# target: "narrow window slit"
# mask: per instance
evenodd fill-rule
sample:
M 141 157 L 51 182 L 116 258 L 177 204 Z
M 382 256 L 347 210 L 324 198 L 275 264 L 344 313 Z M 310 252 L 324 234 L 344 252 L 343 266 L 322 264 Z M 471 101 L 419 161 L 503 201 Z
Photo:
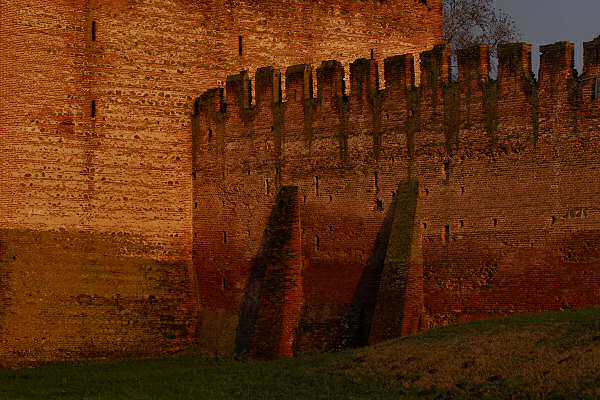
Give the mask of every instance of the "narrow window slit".
M 96 41 L 96 21 L 92 21 L 91 24 L 91 39 L 92 41 Z
M 241 56 L 243 55 L 243 36 L 238 36 L 238 55 Z
M 445 162 L 443 166 L 443 174 L 445 181 L 449 181 L 450 177 L 450 164 L 449 162 Z
M 96 116 L 96 101 L 94 100 L 92 100 L 91 105 L 91 118 L 95 118 Z

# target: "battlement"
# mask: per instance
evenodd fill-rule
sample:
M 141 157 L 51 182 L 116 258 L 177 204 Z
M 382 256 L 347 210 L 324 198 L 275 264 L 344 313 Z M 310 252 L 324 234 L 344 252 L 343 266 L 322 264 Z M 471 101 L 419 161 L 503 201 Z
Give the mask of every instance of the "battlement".
M 599 105 L 593 88 L 600 72 L 598 51 L 600 40 L 596 39 L 584 44 L 584 71 L 580 77 L 574 69 L 574 44 L 561 42 L 541 47 L 539 81 L 534 78 L 531 68 L 531 46 L 525 42 L 500 45 L 497 81 L 490 79 L 489 48 L 483 44 L 457 51 L 458 77 L 455 83 L 451 78 L 451 50 L 446 46 L 440 45 L 420 54 L 420 85 L 416 87 L 414 57 L 409 54 L 384 59 L 385 88 L 380 88 L 378 66 L 375 60 L 359 59 L 350 64 L 350 90 L 346 90 L 343 65 L 335 60 L 323 61 L 315 71 L 312 66 L 303 64 L 288 67 L 285 72 L 285 90 L 282 89 L 281 72 L 270 67 L 259 68 L 256 72 L 256 100 L 252 100 L 252 83 L 246 71 L 228 77 L 225 89 L 212 89 L 196 100 L 194 135 L 199 143 L 209 142 L 212 131 L 227 131 L 223 140 L 238 136 L 268 137 L 273 131 L 280 135 L 285 131 L 287 141 L 312 137 L 317 128 L 321 135 L 334 131 L 341 140 L 340 162 L 346 163 L 344 147 L 348 137 L 362 134 L 375 137 L 373 143 L 377 148 L 381 134 L 405 131 L 408 136 L 406 152 L 412 155 L 468 152 L 473 151 L 514 151 L 564 139 L 565 129 L 575 134 L 585 133 L 591 121 L 580 116 Z M 312 86 L 316 74 L 316 96 Z M 374 148 L 374 156 L 378 157 L 380 149 Z
M 194 191 L 194 264 L 198 270 L 201 304 L 208 309 L 224 309 L 240 318 L 235 347 L 259 357 L 276 357 L 371 343 L 448 323 L 523 312 L 598 304 L 599 271 L 589 248 L 600 249 L 598 198 L 600 139 L 600 101 L 597 95 L 600 38 L 585 44 L 585 68 L 580 76 L 574 69 L 574 45 L 565 41 L 542 47 L 538 80 L 531 72 L 531 46 L 523 42 L 499 46 L 498 79 L 490 79 L 490 51 L 484 44 L 456 51 L 458 74 L 453 71 L 451 49 L 438 45 L 418 56 L 407 54 L 384 58 L 382 86 L 377 60 L 360 58 L 346 66 L 335 60 L 324 61 L 317 67 L 302 63 L 282 71 L 269 67 L 257 69 L 254 84 L 246 71 L 229 77 L 224 88 L 210 90 L 196 100 L 192 131 Z M 270 249 L 274 229 L 287 235 L 281 246 L 293 248 L 284 264 Z M 286 219 L 281 217 L 280 195 L 291 188 L 296 195 Z M 210 331 L 233 332 L 224 321 Z

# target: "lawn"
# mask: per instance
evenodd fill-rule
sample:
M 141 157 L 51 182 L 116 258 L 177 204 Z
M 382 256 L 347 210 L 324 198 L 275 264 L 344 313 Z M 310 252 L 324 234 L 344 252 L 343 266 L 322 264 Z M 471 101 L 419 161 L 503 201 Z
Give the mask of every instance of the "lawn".
M 208 357 L 192 350 L 172 358 L 154 359 L 138 359 L 51 364 L 20 370 L 0 370 L 0 399 L 226 399 L 442 399 L 447 398 L 600 399 L 600 307 L 583 310 L 513 316 L 445 327 L 363 348 L 333 354 L 313 355 L 268 362 Z

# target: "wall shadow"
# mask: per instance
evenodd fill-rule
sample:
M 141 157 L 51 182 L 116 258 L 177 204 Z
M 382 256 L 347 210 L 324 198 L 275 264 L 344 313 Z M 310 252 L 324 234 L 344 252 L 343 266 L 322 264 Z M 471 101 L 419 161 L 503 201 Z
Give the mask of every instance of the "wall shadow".
M 357 347 L 367 345 L 369 340 L 369 336 L 378 294 L 381 275 L 382 273 L 397 206 L 398 204 L 398 194 L 401 190 L 405 190 L 403 181 L 398 186 L 395 194 L 377 234 L 377 237 L 352 299 L 351 307 L 357 317 L 358 321 L 357 326 L 350 343 L 350 347 Z
M 279 262 L 287 256 L 281 249 L 283 243 L 287 243 L 291 234 L 290 229 L 282 229 L 291 223 L 292 214 L 289 209 L 291 205 L 290 196 L 292 191 L 297 191 L 297 187 L 282 187 L 279 192 L 272 207 L 257 256 L 253 260 L 251 271 L 239 309 L 239 320 L 235 340 L 235 353 L 250 352 L 253 337 L 257 322 L 261 297 L 264 291 L 266 271 L 269 265 L 275 262 Z

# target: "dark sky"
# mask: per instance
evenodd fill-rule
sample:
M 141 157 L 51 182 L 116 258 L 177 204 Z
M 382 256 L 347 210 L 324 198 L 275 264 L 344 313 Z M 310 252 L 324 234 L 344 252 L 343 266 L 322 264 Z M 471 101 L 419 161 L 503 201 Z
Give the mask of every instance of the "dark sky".
M 600 34 L 600 0 L 496 0 L 496 6 L 513 17 L 521 33 L 521 41 L 534 45 L 532 57 L 533 61 L 533 71 L 537 73 L 539 63 L 538 46 L 559 41 L 569 41 L 575 43 L 575 59 L 576 67 L 581 74 L 582 70 L 582 42 L 592 40 Z

